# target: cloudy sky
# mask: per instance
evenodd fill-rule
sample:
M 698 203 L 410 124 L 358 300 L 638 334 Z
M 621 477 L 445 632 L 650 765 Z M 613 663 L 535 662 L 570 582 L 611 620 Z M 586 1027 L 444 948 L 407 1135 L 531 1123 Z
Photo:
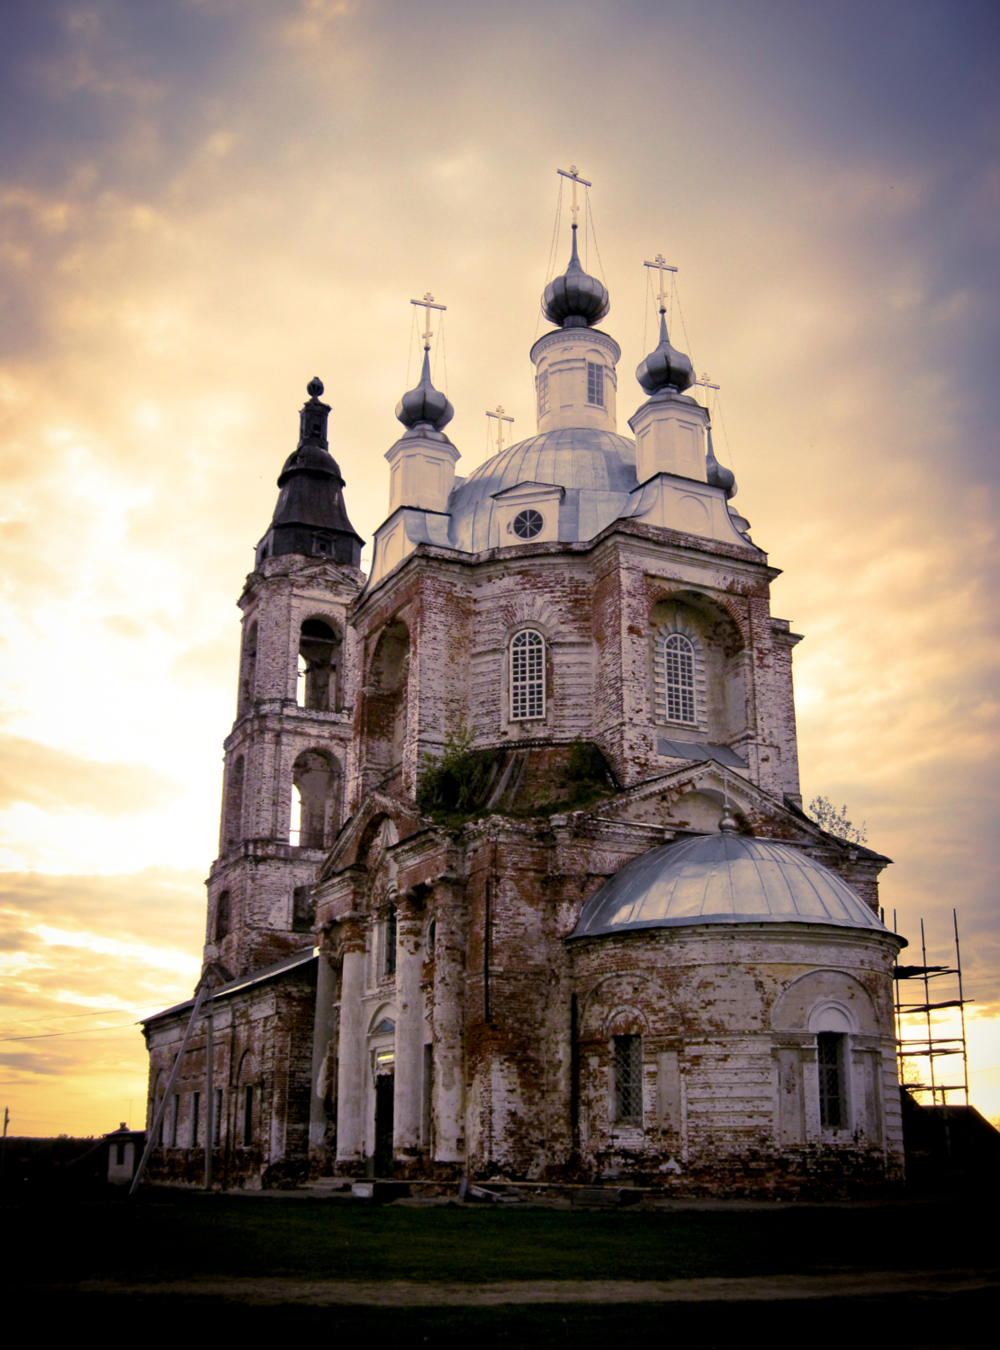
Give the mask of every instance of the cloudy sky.
M 660 250 L 680 269 L 671 335 L 722 388 L 716 445 L 739 479 L 738 505 L 778 568 L 772 608 L 807 637 L 795 652 L 804 795 L 832 797 L 896 863 L 884 873 L 883 903 L 913 942 L 925 917 L 931 961 L 948 959 L 952 906 L 959 910 L 972 1015 L 973 1098 L 988 1115 L 1000 1114 L 1000 931 L 997 888 L 997 259 L 1000 12 L 990 0 L 151 0 L 7 0 L 0 11 L 0 407 L 4 486 L 0 811 L 2 1091 L 15 1133 L 95 1132 L 143 1119 L 144 1063 L 136 1016 L 188 994 L 199 971 L 204 879 L 216 845 L 222 740 L 234 715 L 239 588 L 274 504 L 276 472 L 293 446 L 306 380 L 322 375 L 352 523 L 368 539 L 386 510 L 393 409 L 413 362 L 411 298 L 429 290 L 448 306 L 438 373 L 458 411 L 451 432 L 466 474 L 488 455 L 485 410 L 503 402 L 521 436 L 534 430 L 528 347 L 537 332 L 557 200 L 556 168 L 575 163 L 592 183 L 588 260 L 612 291 L 607 328 L 623 346 L 618 402 L 623 422 L 641 399 L 631 375 L 652 329 L 644 262 Z

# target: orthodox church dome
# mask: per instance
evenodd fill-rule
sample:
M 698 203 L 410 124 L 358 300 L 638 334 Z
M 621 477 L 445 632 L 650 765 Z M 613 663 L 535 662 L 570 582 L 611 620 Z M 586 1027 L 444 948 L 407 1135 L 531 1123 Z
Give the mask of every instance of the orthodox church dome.
M 704 924 L 794 922 L 886 931 L 875 912 L 837 875 L 793 846 L 725 831 L 656 847 L 630 862 L 606 882 L 584 906 L 572 937 L 597 936 L 642 929 Z
M 610 303 L 608 291 L 601 281 L 587 274 L 580 263 L 577 248 L 577 227 L 575 223 L 572 227 L 571 257 L 565 273 L 555 278 L 546 286 L 542 299 L 542 310 L 549 321 L 566 328 L 593 326 L 610 312 Z
M 652 395 L 668 389 L 682 392 L 694 383 L 693 367 L 689 357 L 672 346 L 667 331 L 665 313 L 661 309 L 660 316 L 659 345 L 637 366 L 636 377 L 643 390 Z
M 559 540 L 573 541 L 591 539 L 623 512 L 630 492 L 637 487 L 635 443 L 627 437 L 594 428 L 578 427 L 550 431 L 514 444 L 484 463 L 452 491 L 447 508 L 452 517 L 452 546 L 471 553 L 511 543 L 510 539 L 501 536 L 496 494 L 522 483 L 551 484 L 565 489 L 560 515 Z
M 435 388 L 431 380 L 429 347 L 425 346 L 420 380 L 415 388 L 405 393 L 397 406 L 395 416 L 410 430 L 419 426 L 429 426 L 439 432 L 454 418 L 454 408 L 445 394 Z

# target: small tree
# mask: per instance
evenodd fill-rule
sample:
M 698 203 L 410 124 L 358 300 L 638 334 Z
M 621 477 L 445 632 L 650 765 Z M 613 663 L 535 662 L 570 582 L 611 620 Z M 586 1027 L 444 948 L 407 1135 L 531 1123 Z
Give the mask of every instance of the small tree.
M 827 797 L 819 795 L 812 800 L 809 807 L 809 813 L 813 820 L 827 832 L 850 842 L 862 844 L 867 843 L 866 821 L 858 828 L 846 816 L 846 804 L 837 810 Z

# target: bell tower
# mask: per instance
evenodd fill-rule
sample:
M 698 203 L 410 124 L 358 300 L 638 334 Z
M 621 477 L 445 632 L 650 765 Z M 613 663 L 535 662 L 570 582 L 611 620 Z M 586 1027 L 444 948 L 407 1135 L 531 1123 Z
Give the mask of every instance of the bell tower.
M 358 565 L 362 543 L 349 521 L 343 499 L 344 481 L 326 441 L 329 406 L 319 400 L 324 388 L 318 377 L 308 383 L 309 398 L 301 410 L 299 443 L 278 476 L 279 496 L 271 523 L 256 548 L 254 571 L 248 576 L 239 603 L 243 616 L 236 720 L 224 746 L 224 780 L 219 855 L 211 868 L 205 954 L 239 975 L 274 962 L 314 941 L 315 919 L 311 883 L 343 820 L 345 779 L 355 697 L 353 643 L 347 622 L 348 608 L 366 580 Z

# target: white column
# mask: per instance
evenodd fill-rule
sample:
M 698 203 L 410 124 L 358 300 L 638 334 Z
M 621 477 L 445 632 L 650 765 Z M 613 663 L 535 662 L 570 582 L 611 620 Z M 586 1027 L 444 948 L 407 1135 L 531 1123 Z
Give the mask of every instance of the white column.
M 397 954 L 396 958 L 397 1016 L 395 1039 L 393 1142 L 395 1152 L 413 1152 L 418 1148 L 420 1140 L 423 1064 L 423 1028 L 421 982 L 423 958 L 422 945 L 422 915 L 410 901 L 400 901 L 397 907 Z
M 353 1162 L 362 1160 L 364 1155 L 365 1052 L 365 1032 L 363 1006 L 365 959 L 365 935 L 361 919 L 344 923 L 338 1055 L 337 1134 L 337 1162 Z
M 465 1159 L 465 1067 L 464 1062 L 465 946 L 465 916 L 461 893 L 451 883 L 439 882 L 435 887 L 435 920 L 433 1010 L 433 1086 L 432 1109 L 434 1125 L 435 1161 L 460 1162 Z
M 328 1056 L 334 1031 L 334 1006 L 336 999 L 336 975 L 331 966 L 326 951 L 320 951 L 318 961 L 311 1080 L 309 1139 L 310 1152 L 321 1149 L 326 1139 L 327 1121 L 326 1109 Z

